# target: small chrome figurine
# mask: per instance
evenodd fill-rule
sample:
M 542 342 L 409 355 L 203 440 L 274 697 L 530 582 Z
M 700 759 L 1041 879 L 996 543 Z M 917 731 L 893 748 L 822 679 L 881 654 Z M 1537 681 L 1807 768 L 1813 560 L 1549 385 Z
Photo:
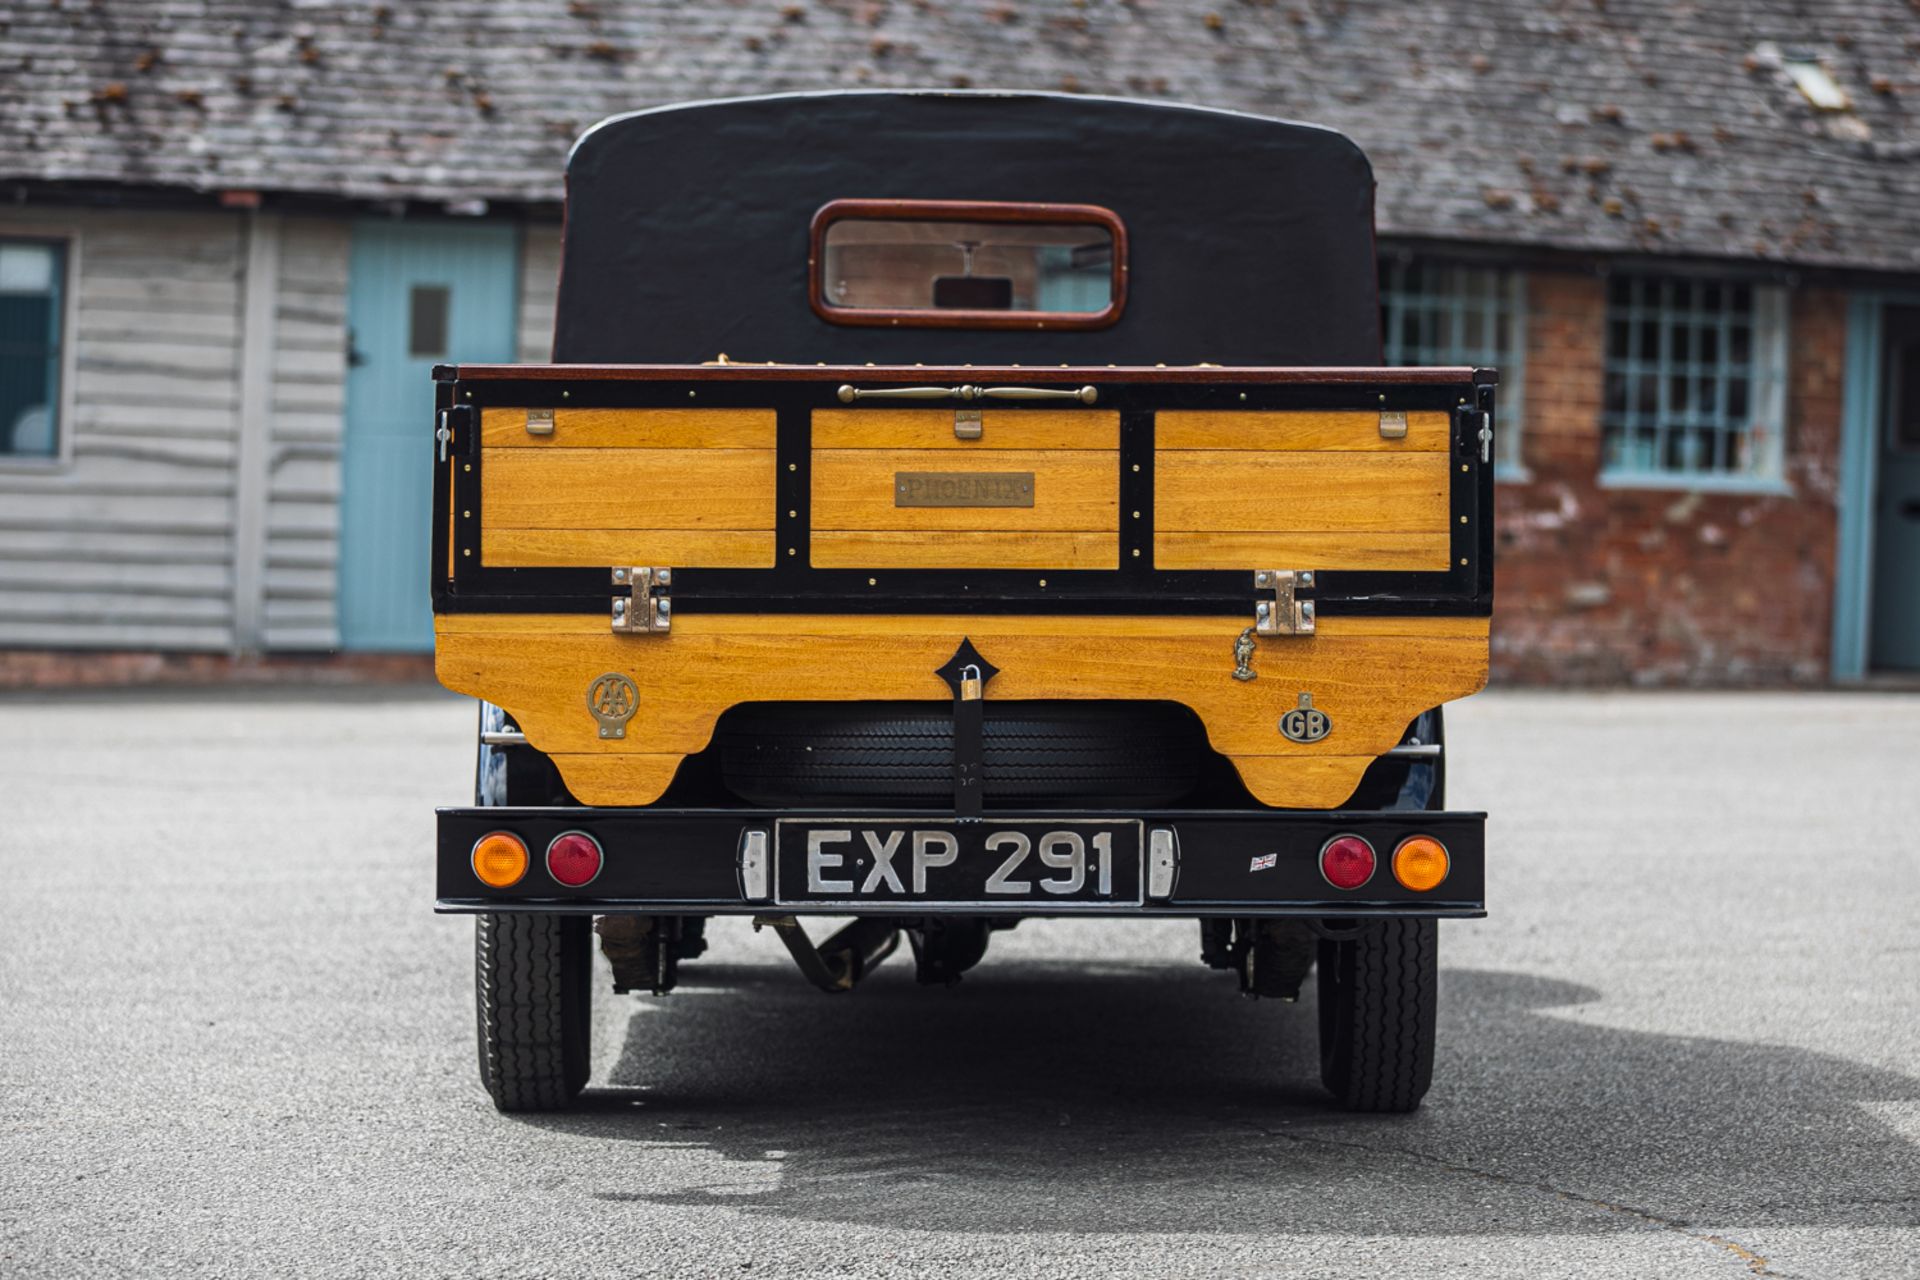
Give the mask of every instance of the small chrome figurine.
M 1238 681 L 1250 681 L 1257 678 L 1257 674 L 1252 668 L 1250 664 L 1256 650 L 1255 631 L 1254 627 L 1248 627 L 1240 633 L 1233 646 L 1233 653 L 1236 665 L 1232 675 Z

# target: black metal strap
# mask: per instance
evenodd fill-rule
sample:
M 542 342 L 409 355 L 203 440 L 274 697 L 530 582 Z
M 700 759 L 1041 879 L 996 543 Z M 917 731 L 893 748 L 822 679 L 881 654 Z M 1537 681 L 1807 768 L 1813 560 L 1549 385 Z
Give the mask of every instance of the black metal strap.
M 956 816 L 963 819 L 978 818 L 984 809 L 984 700 L 986 683 L 1000 671 L 978 653 L 969 638 L 964 638 L 954 655 L 936 673 L 949 685 L 954 697 L 953 724 L 953 803 Z

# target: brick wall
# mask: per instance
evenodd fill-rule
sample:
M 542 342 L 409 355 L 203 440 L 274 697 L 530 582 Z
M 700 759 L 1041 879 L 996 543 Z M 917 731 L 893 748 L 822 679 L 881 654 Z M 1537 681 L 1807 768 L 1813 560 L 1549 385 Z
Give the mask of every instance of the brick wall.
M 1539 272 L 1530 277 L 1527 376 L 1521 447 L 1528 480 L 1499 485 L 1497 587 L 1493 639 L 1495 679 L 1511 683 L 1687 685 L 1814 684 L 1827 677 L 1833 582 L 1845 323 L 1845 295 L 1830 290 L 1797 290 L 1791 301 L 1785 473 L 1791 495 L 1715 494 L 1669 489 L 1601 489 L 1598 482 L 1605 300 L 1603 282 L 1596 276 Z

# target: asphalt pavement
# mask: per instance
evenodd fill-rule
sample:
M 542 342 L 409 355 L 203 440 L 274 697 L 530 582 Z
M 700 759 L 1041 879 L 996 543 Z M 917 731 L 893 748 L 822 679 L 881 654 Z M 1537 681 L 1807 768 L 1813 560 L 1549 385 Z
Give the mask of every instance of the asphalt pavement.
M 808 988 L 772 937 L 728 920 L 672 997 L 597 995 L 595 1082 L 577 1112 L 538 1118 L 495 1114 L 474 1076 L 469 919 L 431 915 L 431 808 L 471 795 L 472 705 L 432 689 L 14 696 L 0 710 L 0 1276 L 1358 1276 L 1920 1276 L 1920 697 L 1896 694 L 1491 694 L 1449 712 L 1452 801 L 1490 810 L 1490 919 L 1442 925 L 1443 1002 L 1435 1086 L 1417 1115 L 1361 1118 L 1333 1111 L 1315 1083 L 1314 1002 L 1250 1001 L 1199 962 L 1191 923 L 1038 922 L 999 936 L 985 964 L 954 989 L 918 988 L 903 956 L 844 998 Z

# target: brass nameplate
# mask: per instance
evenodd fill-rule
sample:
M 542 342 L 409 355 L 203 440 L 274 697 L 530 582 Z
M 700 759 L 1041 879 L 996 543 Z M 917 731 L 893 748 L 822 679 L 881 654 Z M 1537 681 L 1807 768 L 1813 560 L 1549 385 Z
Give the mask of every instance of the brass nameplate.
M 1034 507 L 1034 472 L 896 472 L 895 507 Z

